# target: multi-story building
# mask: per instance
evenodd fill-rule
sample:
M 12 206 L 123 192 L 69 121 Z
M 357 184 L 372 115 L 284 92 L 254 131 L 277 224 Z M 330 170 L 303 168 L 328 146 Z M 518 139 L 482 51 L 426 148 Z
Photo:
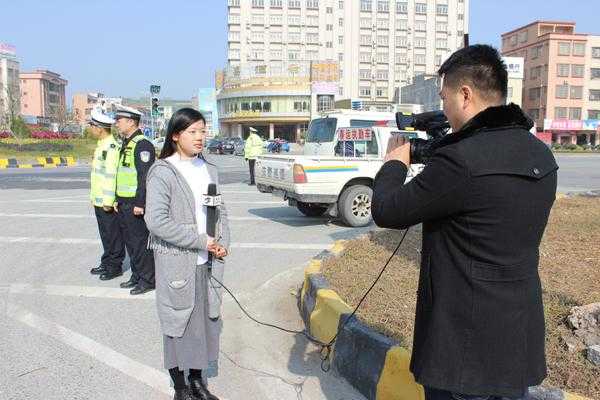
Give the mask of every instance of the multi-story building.
M 0 129 L 6 129 L 10 118 L 20 114 L 20 98 L 19 63 L 16 56 L 16 50 L 14 46 L 0 42 Z
M 523 108 L 536 122 L 540 136 L 549 141 L 564 143 L 598 144 L 598 130 L 600 114 L 600 37 L 575 32 L 575 22 L 537 21 L 509 32 L 502 34 L 502 51 L 504 55 L 524 57 Z
M 443 104 L 439 95 L 441 88 L 441 78 L 437 75 L 424 75 L 416 76 L 412 84 L 401 87 L 401 97 L 400 99 L 402 104 L 418 104 L 423 105 L 423 111 L 433 111 L 442 109 Z M 521 106 L 523 85 L 524 61 L 522 57 L 502 57 L 507 69 L 508 75 L 507 94 L 506 103 L 514 103 Z
M 433 74 L 445 58 L 455 50 L 463 46 L 464 35 L 468 30 L 468 0 L 228 0 L 228 66 L 253 66 L 268 65 L 274 68 L 282 68 L 287 63 L 297 61 L 336 60 L 340 66 L 340 83 L 337 95 L 342 98 L 360 98 L 369 100 L 392 101 L 396 89 L 411 82 L 413 77 L 420 74 Z
M 208 137 L 213 137 L 218 133 L 219 129 L 218 124 L 219 124 L 217 107 L 216 90 L 213 88 L 201 88 L 198 92 L 198 96 L 193 99 L 197 101 L 198 110 L 201 111 L 206 120 L 207 134 Z
M 75 120 L 81 124 L 82 124 L 89 120 L 91 111 L 96 107 L 100 107 L 104 112 L 108 112 L 112 111 L 113 105 L 121 105 L 124 99 L 120 98 L 115 98 L 107 97 L 101 93 L 77 93 L 73 95 L 72 104 L 72 108 Z
M 25 116 L 41 117 L 50 121 L 55 122 L 65 118 L 67 112 L 65 90 L 68 81 L 62 78 L 59 74 L 46 70 L 37 70 L 33 72 L 24 72 L 20 73 L 21 95 L 21 114 Z

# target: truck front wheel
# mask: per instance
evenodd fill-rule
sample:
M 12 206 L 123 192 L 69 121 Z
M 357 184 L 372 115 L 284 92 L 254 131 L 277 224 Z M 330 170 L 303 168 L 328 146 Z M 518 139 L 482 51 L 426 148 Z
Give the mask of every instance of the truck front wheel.
M 347 225 L 353 227 L 360 227 L 369 225 L 372 221 L 371 212 L 371 204 L 373 193 L 372 189 L 370 187 L 362 185 L 354 185 L 346 188 L 339 197 L 338 204 L 341 220 Z
M 299 211 L 303 214 L 308 217 L 318 217 L 323 215 L 327 209 L 327 207 L 325 207 L 311 203 L 297 202 L 297 207 Z

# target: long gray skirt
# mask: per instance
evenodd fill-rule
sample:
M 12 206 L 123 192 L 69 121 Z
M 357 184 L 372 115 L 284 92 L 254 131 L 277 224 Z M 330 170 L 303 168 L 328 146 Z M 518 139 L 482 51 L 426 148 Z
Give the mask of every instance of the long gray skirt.
M 163 335 L 164 355 L 164 365 L 167 370 L 177 367 L 182 371 L 191 369 L 208 370 L 207 377 L 216 376 L 216 371 L 219 352 L 219 341 L 222 328 L 222 319 L 210 320 L 208 312 L 208 281 L 209 277 L 208 266 L 204 264 L 197 267 L 196 272 L 195 305 L 186 328 L 182 337 L 172 337 Z

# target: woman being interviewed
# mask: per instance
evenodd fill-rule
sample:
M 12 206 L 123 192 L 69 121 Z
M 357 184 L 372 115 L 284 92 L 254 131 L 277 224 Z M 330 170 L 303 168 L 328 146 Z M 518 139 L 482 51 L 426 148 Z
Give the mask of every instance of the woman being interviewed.
M 205 161 L 201 154 L 206 134 L 205 120 L 201 113 L 188 107 L 176 112 L 169 122 L 164 146 L 159 158 L 150 169 L 147 180 L 147 205 L 145 219 L 150 232 L 149 247 L 154 250 L 156 267 L 156 299 L 164 346 L 164 363 L 174 383 L 176 400 L 206 399 L 219 400 L 206 387 L 206 369 L 217 362 L 219 351 L 219 338 L 222 327 L 220 312 L 220 288 L 209 277 L 213 275 L 221 282 L 224 266 L 223 261 L 229 245 L 229 232 L 226 211 L 222 204 L 217 210 L 217 222 L 215 238 L 208 237 L 206 233 L 206 208 L 202 202 L 210 183 L 218 184 L 216 168 Z M 184 370 L 189 370 L 189 386 L 185 383 Z

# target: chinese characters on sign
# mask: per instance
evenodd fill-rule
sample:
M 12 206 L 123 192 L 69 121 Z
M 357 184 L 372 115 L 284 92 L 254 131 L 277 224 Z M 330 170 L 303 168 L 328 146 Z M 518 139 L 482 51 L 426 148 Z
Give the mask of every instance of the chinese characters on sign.
M 373 132 L 371 128 L 340 128 L 337 132 L 339 141 L 371 141 Z

